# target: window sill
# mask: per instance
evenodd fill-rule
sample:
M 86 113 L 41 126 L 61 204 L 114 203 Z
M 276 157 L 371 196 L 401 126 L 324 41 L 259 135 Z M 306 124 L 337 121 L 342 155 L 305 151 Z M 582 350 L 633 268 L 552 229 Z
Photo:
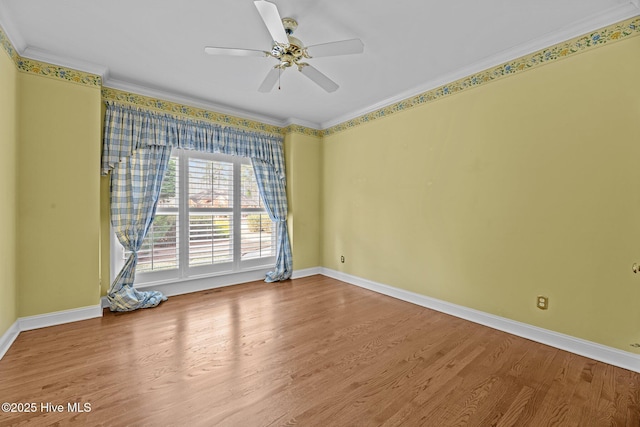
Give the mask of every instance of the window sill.
M 241 272 L 229 273 L 221 273 L 210 275 L 180 279 L 169 279 L 143 283 L 134 285 L 136 289 L 143 291 L 155 290 L 161 292 L 167 296 L 172 296 L 201 291 L 240 284 L 253 281 L 264 280 L 267 272 L 274 268 L 261 266 L 251 269 L 247 269 Z

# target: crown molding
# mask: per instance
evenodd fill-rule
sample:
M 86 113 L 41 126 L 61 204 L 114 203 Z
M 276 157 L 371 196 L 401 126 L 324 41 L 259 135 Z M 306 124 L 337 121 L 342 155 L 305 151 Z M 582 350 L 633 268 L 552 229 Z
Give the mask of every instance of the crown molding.
M 11 39 L 2 26 L 0 26 L 0 46 L 9 56 L 19 71 L 40 76 L 57 79 L 76 84 L 98 88 L 102 87 L 102 78 L 100 74 L 89 73 L 72 68 L 70 68 L 21 56 L 20 53 L 13 44 Z
M 295 118 L 289 118 L 283 122 L 283 127 L 298 126 L 300 126 L 312 129 L 317 131 L 321 131 L 322 129 L 319 123 Z
M 283 128 L 283 134 L 288 134 L 295 133 L 320 138 L 324 136 L 324 131 L 312 128 L 311 128 L 296 124 L 292 124 Z
M 108 75 L 108 67 L 101 64 L 97 64 L 69 57 L 60 56 L 44 50 L 28 46 L 27 46 L 20 56 L 23 58 L 72 69 L 99 76 L 104 80 Z
M 186 116 L 198 120 L 204 120 L 227 126 L 231 126 L 248 130 L 283 135 L 290 133 L 297 133 L 317 137 L 323 137 L 323 131 L 303 125 L 294 123 L 285 124 L 271 119 L 271 124 L 261 117 L 250 117 L 244 111 L 225 109 L 219 106 L 204 102 L 199 103 L 190 98 L 185 98 L 160 91 L 153 91 L 146 87 L 134 85 L 124 82 L 118 82 L 113 86 L 114 80 L 110 80 L 109 86 L 103 84 L 102 91 L 102 101 L 114 101 L 145 108 L 149 108 L 166 113 Z
M 4 30 L 2 26 L 0 26 L 0 48 L 5 51 L 8 56 L 13 63 L 18 67 L 18 63 L 20 58 L 20 56 L 14 47 L 9 37 Z
M 4 29 L 5 35 L 18 55 L 21 55 L 27 46 L 17 27 L 9 20 L 5 18 L 8 14 L 6 4 L 0 1 L 0 27 Z
M 322 122 L 320 128 L 329 133 L 335 132 L 337 126 L 344 128 L 346 123 L 363 117 L 379 115 L 384 116 L 383 110 L 395 104 L 405 102 L 412 98 L 423 95 L 440 87 L 514 60 L 564 43 L 574 38 L 583 36 L 598 29 L 603 30 L 607 27 L 635 17 L 640 14 L 639 0 L 634 0 L 612 8 L 604 12 L 576 22 L 572 25 L 525 43 L 503 51 L 495 55 L 488 57 L 469 66 L 459 69 L 454 72 L 428 82 L 364 108 L 335 118 L 326 122 Z
M 284 129 L 280 126 L 268 124 L 262 121 L 250 119 L 220 112 L 216 109 L 204 108 L 193 106 L 193 100 L 184 99 L 188 102 L 175 102 L 167 100 L 166 93 L 160 97 L 147 96 L 140 94 L 141 90 L 129 91 L 103 86 L 102 89 L 102 101 L 112 101 L 146 109 L 150 109 L 164 113 L 192 118 L 193 119 L 215 123 L 223 126 L 227 126 L 275 135 L 283 135 Z
M 168 91 L 112 78 L 108 78 L 103 85 L 106 87 L 161 100 L 165 100 L 174 103 L 193 107 L 243 119 L 262 123 L 280 128 L 285 126 L 284 122 L 271 117 L 250 113 L 244 110 L 236 109 L 220 104 L 213 103 L 200 99 L 182 96 L 178 94 Z
M 322 131 L 319 127 L 319 124 L 299 119 L 293 118 L 286 120 L 278 120 L 271 117 L 256 114 L 252 114 L 244 110 L 234 109 L 221 104 L 216 104 L 200 99 L 191 98 L 183 96 L 164 90 L 158 89 L 154 89 L 144 85 L 140 85 L 116 79 L 108 78 L 103 85 L 104 87 L 156 99 L 157 100 L 206 110 L 211 113 L 218 113 L 229 117 L 233 119 L 241 119 L 253 122 L 257 122 L 279 128 L 282 133 L 294 132 L 314 136 L 322 136 Z M 255 131 L 255 125 L 249 126 Z M 275 132 L 275 129 L 271 129 L 270 132 Z M 173 112 L 177 112 L 174 107 Z

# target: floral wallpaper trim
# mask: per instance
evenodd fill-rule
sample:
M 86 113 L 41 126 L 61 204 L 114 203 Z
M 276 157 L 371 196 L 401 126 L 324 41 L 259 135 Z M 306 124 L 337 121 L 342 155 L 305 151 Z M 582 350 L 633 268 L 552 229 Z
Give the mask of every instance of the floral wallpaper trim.
M 18 60 L 20 57 L 7 36 L 1 26 L 0 28 L 0 44 L 12 60 L 17 64 Z
M 102 80 L 101 76 L 95 75 L 64 67 L 54 65 L 21 57 L 14 48 L 6 34 L 2 28 L 0 28 L 0 43 L 4 49 L 20 71 L 59 79 L 66 81 L 94 87 L 102 87 Z
M 188 117 L 251 130 L 274 134 L 280 134 L 297 133 L 310 136 L 323 137 L 323 131 L 294 124 L 283 127 L 275 126 L 252 120 L 240 118 L 225 114 L 159 99 L 106 87 L 102 87 L 102 97 L 104 101 L 116 101 L 144 108 L 148 108 L 171 114 L 176 114 Z
M 225 114 L 163 100 L 118 90 L 112 88 L 102 87 L 102 96 L 103 100 L 116 101 L 140 107 L 147 108 L 171 114 L 175 114 L 185 116 L 192 118 L 214 122 L 220 124 L 256 131 L 274 134 L 283 134 L 283 128 L 251 120 L 236 117 Z
M 331 135 L 390 115 L 472 88 L 491 82 L 506 76 L 515 74 L 577 54 L 596 47 L 611 43 L 640 34 L 640 17 L 635 17 L 562 43 L 550 47 L 529 55 L 508 62 L 494 68 L 483 71 L 395 103 L 388 106 L 328 128 L 323 131 L 323 136 Z
M 20 57 L 17 62 L 18 69 L 24 72 L 60 79 L 65 81 L 98 88 L 102 87 L 102 76 L 95 75 L 64 67 L 58 66 Z
M 283 133 L 286 134 L 292 133 L 296 133 L 309 136 L 320 137 L 324 136 L 324 131 L 306 127 L 301 125 L 292 124 L 287 126 L 283 129 Z

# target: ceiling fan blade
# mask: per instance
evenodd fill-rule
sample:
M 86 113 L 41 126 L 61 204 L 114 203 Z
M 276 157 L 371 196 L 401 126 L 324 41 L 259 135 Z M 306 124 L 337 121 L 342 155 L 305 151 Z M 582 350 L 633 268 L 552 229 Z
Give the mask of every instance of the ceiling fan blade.
M 309 56 L 314 58 L 319 57 L 334 56 L 354 54 L 359 54 L 364 52 L 364 45 L 360 39 L 351 39 L 347 40 L 320 44 L 307 47 L 307 52 Z
M 289 41 L 276 5 L 264 0 L 260 0 L 256 1 L 253 1 L 266 26 L 273 40 L 281 44 L 288 45 Z
M 270 92 L 273 88 L 279 77 L 280 69 L 274 66 L 269 72 L 264 80 L 260 86 L 258 90 L 259 92 L 266 93 Z
M 321 87 L 326 91 L 331 93 L 335 91 L 339 88 L 338 84 L 337 84 L 330 79 L 315 68 L 309 65 L 304 65 L 300 70 L 300 72 L 313 81 Z
M 267 53 L 264 51 L 248 49 L 231 48 L 215 47 L 205 47 L 204 51 L 208 54 L 213 55 L 242 56 L 255 56 L 266 57 Z

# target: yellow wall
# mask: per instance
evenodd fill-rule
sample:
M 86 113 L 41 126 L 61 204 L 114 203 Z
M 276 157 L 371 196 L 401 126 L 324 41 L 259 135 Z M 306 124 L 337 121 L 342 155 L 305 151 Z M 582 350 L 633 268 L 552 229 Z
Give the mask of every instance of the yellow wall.
M 320 266 L 320 186 L 321 162 L 322 158 L 321 149 L 321 138 L 297 133 L 290 133 L 285 136 L 285 163 L 287 179 L 288 223 L 293 254 L 293 265 L 295 271 Z
M 16 185 L 18 169 L 17 168 L 18 126 L 16 113 L 17 109 L 17 70 L 13 62 L 4 51 L 0 53 L 0 215 L 0 337 L 4 334 L 17 319 L 17 286 L 16 263 L 16 233 L 17 223 L 16 210 L 17 198 Z
M 90 306 L 99 304 L 99 247 L 100 207 L 99 199 L 100 119 L 101 94 L 99 89 L 26 73 L 19 73 L 20 104 L 19 108 L 18 191 L 19 195 L 18 210 L 18 274 L 19 278 L 18 313 L 20 317 Z
M 629 351 L 631 343 L 640 342 L 640 276 L 631 272 L 632 263 L 640 260 L 640 166 L 640 125 L 640 37 L 635 37 L 485 85 L 429 104 L 326 137 L 323 144 L 322 193 L 323 266 L 515 320 Z M 551 307 L 546 312 L 535 308 L 536 295 L 548 295 Z M 343 254 L 347 263 L 338 261 Z

